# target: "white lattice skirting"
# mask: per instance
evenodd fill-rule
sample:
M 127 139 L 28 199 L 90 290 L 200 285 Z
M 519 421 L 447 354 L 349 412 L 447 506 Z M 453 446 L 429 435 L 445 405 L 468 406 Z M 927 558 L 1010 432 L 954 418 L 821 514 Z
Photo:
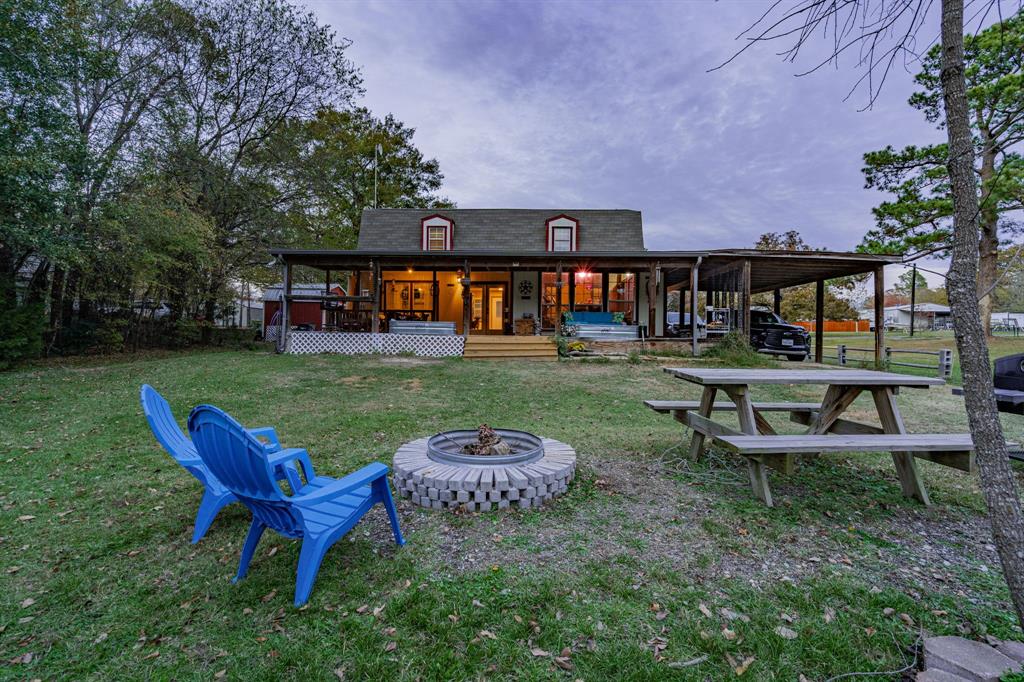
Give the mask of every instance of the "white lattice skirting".
M 425 357 L 457 357 L 463 355 L 464 341 L 463 336 L 451 336 L 406 335 L 383 333 L 290 332 L 287 338 L 287 352 L 294 354 L 332 353 L 349 355 L 364 354 L 394 355 L 408 353 Z

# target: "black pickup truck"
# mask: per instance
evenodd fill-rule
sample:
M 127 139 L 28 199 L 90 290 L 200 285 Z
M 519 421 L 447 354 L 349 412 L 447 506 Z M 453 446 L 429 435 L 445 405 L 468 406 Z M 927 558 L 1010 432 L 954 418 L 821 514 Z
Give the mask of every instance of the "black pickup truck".
M 750 313 L 751 325 L 750 343 L 754 349 L 761 353 L 784 356 L 793 361 L 804 361 L 810 352 L 809 339 L 809 333 L 801 327 L 787 323 L 772 311 L 760 309 L 752 309 Z

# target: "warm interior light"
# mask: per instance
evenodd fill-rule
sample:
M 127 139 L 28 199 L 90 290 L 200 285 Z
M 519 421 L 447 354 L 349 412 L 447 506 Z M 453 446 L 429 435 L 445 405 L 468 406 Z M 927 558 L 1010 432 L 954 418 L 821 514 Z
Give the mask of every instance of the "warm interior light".
M 414 271 L 412 267 L 411 266 L 407 268 L 407 272 L 412 273 Z

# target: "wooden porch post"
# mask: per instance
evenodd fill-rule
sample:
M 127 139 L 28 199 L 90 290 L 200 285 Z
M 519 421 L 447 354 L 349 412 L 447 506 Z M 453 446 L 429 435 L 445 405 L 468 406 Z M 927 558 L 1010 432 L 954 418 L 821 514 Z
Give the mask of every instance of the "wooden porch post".
M 289 263 L 285 259 L 283 269 L 283 283 L 281 305 L 281 332 L 278 339 L 278 350 L 281 352 L 287 352 L 287 340 L 290 323 L 290 306 L 289 299 L 292 289 L 292 271 Z
M 692 341 L 691 350 L 693 357 L 699 357 L 698 330 L 697 316 L 698 308 L 698 293 L 699 268 L 702 258 L 699 256 L 691 269 L 690 294 L 690 316 Z
M 825 281 L 820 279 L 816 282 L 815 305 L 815 362 L 820 363 L 823 361 L 823 344 L 824 322 L 824 309 Z
M 563 285 L 562 278 L 562 263 L 559 261 L 556 266 L 555 279 L 555 290 L 556 294 L 555 309 L 555 337 L 561 337 L 562 308 L 562 289 Z
M 656 323 L 657 272 L 658 268 L 656 263 L 652 262 L 649 268 L 648 293 L 648 326 L 647 335 L 649 339 L 654 336 Z
M 750 327 L 751 287 L 751 263 L 749 258 L 743 261 L 741 276 L 740 304 L 742 308 L 740 317 L 744 335 L 749 337 Z
M 373 261 L 371 265 L 373 301 L 372 306 L 371 333 L 375 334 L 380 332 L 381 288 L 381 273 L 379 261 Z
M 781 315 L 781 306 L 782 298 L 781 289 L 775 289 L 773 293 L 773 309 L 776 315 Z
M 884 344 L 884 327 L 885 323 L 884 314 L 884 299 L 885 295 L 884 278 L 884 266 L 877 266 L 874 272 L 874 322 L 875 332 L 874 355 L 876 365 L 881 365 L 882 361 Z
M 464 274 L 460 284 L 462 286 L 463 308 L 463 336 L 468 339 L 470 334 L 472 307 L 471 272 L 468 261 L 464 261 Z

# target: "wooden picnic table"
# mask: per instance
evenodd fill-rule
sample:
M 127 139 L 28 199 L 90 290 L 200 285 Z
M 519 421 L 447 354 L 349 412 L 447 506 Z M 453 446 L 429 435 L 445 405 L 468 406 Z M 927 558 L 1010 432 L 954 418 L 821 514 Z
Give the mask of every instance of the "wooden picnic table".
M 703 386 L 700 402 L 647 401 L 648 406 L 660 412 L 672 411 L 677 419 L 691 428 L 690 456 L 697 459 L 702 453 L 706 438 L 714 439 L 726 447 L 746 457 L 753 491 L 768 507 L 773 505 L 767 477 L 767 467 L 789 474 L 794 469 L 794 455 L 847 451 L 890 451 L 904 494 L 928 505 L 930 501 L 917 468 L 916 458 L 920 458 L 968 471 L 974 470 L 973 446 L 967 434 L 908 434 L 895 398 L 900 388 L 923 388 L 944 384 L 943 379 L 868 370 L 824 370 L 681 368 L 667 367 L 665 371 L 683 380 Z M 819 407 L 805 403 L 754 403 L 751 397 L 751 386 L 760 385 L 826 385 L 827 389 Z M 863 391 L 872 395 L 880 426 L 844 419 L 842 415 Z M 761 412 L 789 411 L 791 420 L 809 427 L 803 435 L 779 435 Z M 738 412 L 740 430 L 712 420 L 713 412 L 726 410 Z M 727 407 L 714 401 L 720 390 L 733 402 Z

